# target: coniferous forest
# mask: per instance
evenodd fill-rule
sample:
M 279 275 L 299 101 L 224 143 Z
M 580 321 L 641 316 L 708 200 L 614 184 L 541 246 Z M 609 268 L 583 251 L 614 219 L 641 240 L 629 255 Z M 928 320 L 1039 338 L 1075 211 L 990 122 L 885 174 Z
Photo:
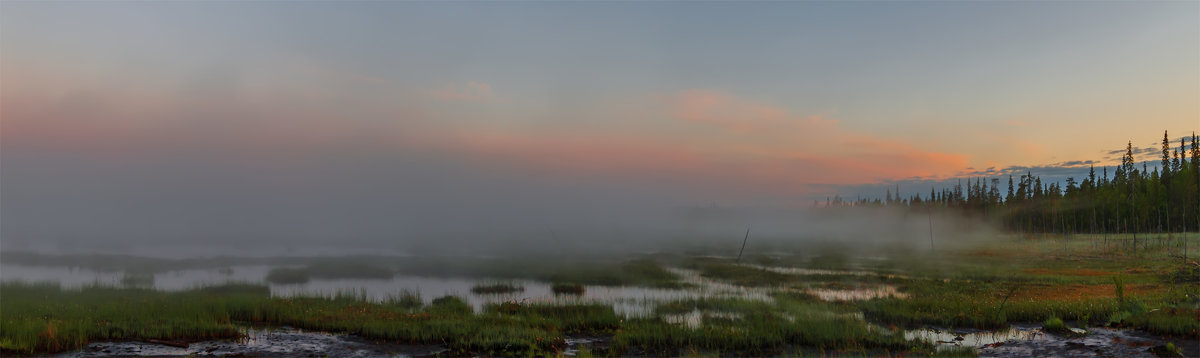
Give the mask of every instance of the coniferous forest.
M 886 199 L 846 201 L 836 197 L 827 204 L 833 206 L 902 206 L 915 211 L 925 212 L 933 210 L 955 212 L 967 217 L 991 222 L 1013 232 L 1032 233 L 1141 233 L 1200 231 L 1200 139 L 1194 134 L 1180 138 L 1178 143 L 1171 143 L 1168 133 L 1164 131 L 1161 149 L 1161 161 L 1152 166 L 1147 161 L 1137 162 L 1132 142 L 1128 143 L 1120 164 L 1113 168 L 1092 166 L 1086 176 L 1081 178 L 1068 177 L 1064 183 L 1044 181 L 1037 175 L 1029 172 L 1016 176 L 967 178 L 956 185 L 940 190 L 931 189 L 928 194 L 905 197 L 889 192 Z

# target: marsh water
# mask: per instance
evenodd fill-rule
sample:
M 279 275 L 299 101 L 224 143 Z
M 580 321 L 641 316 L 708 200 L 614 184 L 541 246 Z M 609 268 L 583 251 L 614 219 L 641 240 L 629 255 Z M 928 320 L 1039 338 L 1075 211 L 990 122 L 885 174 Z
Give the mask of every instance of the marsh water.
M 253 283 L 267 285 L 273 296 L 333 295 L 348 292 L 374 301 L 408 293 L 417 293 L 426 304 L 437 297 L 452 295 L 463 298 L 479 312 L 485 304 L 511 301 L 533 303 L 611 303 L 615 313 L 626 318 L 651 316 L 658 303 L 683 299 L 735 297 L 741 299 L 771 301 L 772 288 L 743 287 L 705 278 L 695 271 L 679 268 L 669 268 L 688 289 L 588 285 L 580 295 L 555 295 L 549 283 L 532 280 L 502 280 L 523 287 L 517 292 L 502 294 L 475 294 L 470 291 L 477 284 L 502 281 L 498 279 L 399 275 L 384 279 L 315 279 L 299 284 L 268 283 L 265 278 L 273 266 L 251 265 L 161 272 L 131 284 L 124 273 L 65 267 L 0 264 L 0 281 L 53 282 L 65 288 L 76 288 L 95 285 L 122 287 L 133 286 L 168 291 L 177 291 L 226 283 Z M 399 345 L 370 341 L 352 336 L 299 330 L 287 327 L 263 328 L 246 327 L 244 339 L 193 343 L 184 348 L 144 342 L 102 342 L 90 344 L 86 349 L 68 353 L 62 357 L 131 356 L 252 355 L 257 356 L 427 356 L 443 351 L 441 346 Z M 1165 339 L 1131 331 L 1093 328 L 1083 337 L 1071 338 L 1042 333 L 1039 325 L 1031 324 L 996 331 L 927 328 L 903 331 L 907 339 L 924 339 L 944 348 L 967 346 L 977 348 L 981 356 L 1152 356 L 1146 347 L 1166 343 Z M 895 287 L 886 284 L 868 287 L 811 287 L 803 290 L 821 299 L 831 301 L 866 300 L 885 296 L 904 297 Z M 699 328 L 705 317 L 737 319 L 728 313 L 696 310 L 662 317 L 667 322 Z M 866 275 L 870 272 L 803 269 L 755 266 L 763 269 L 800 275 Z M 577 347 L 604 344 L 606 337 L 568 337 L 569 353 L 573 353 Z M 1176 342 L 1190 354 L 1200 354 L 1188 348 L 1196 341 Z
M 3 264 L 0 267 L 0 281 L 53 282 L 65 288 L 76 288 L 95 285 L 119 287 L 135 286 L 167 291 L 177 291 L 227 283 L 253 283 L 267 285 L 273 296 L 285 297 L 302 296 L 329 296 L 346 293 L 364 296 L 370 300 L 378 301 L 404 294 L 415 293 L 427 304 L 436 298 L 448 295 L 462 297 L 478 311 L 488 303 L 516 302 L 537 303 L 610 303 L 618 315 L 626 317 L 640 317 L 650 314 L 656 302 L 694 298 L 723 297 L 764 300 L 769 299 L 769 290 L 736 286 L 704 279 L 692 270 L 671 269 L 694 287 L 687 289 L 673 289 L 627 286 L 607 286 L 587 285 L 581 295 L 555 295 L 549 283 L 530 280 L 503 280 L 488 278 L 435 277 L 398 275 L 385 279 L 313 279 L 306 283 L 292 284 L 269 283 L 264 279 L 272 266 L 238 266 L 218 269 L 173 271 L 154 274 L 142 283 L 131 285 L 125 280 L 126 274 L 121 272 L 107 272 L 76 268 Z M 499 294 L 475 294 L 470 291 L 475 285 L 501 281 L 521 287 L 521 291 Z

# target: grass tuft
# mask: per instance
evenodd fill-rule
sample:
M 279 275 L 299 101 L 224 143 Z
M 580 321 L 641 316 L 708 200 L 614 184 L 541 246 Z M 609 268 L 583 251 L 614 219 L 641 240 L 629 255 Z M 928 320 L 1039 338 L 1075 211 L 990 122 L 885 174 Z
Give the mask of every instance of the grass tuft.
M 1043 323 L 1042 331 L 1045 332 L 1062 335 L 1069 335 L 1073 333 L 1066 327 L 1064 323 L 1060 318 L 1056 317 L 1051 317 L 1046 320 Z

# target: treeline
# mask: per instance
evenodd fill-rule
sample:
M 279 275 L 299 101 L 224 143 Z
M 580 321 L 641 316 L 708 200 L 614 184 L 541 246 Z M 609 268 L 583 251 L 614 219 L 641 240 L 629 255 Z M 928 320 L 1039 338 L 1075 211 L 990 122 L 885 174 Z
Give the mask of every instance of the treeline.
M 1031 233 L 1128 233 L 1200 231 L 1200 139 L 1195 135 L 1181 138 L 1177 146 L 1173 146 L 1164 130 L 1160 164 L 1150 169 L 1145 161 L 1137 165 L 1132 144 L 1128 143 L 1120 165 L 1115 167 L 1110 176 L 1109 167 L 1102 167 L 1099 171 L 1093 166 L 1086 177 L 1079 180 L 1070 176 L 1064 183 L 1044 182 L 1041 177 L 1028 173 L 1016 177 L 1008 176 L 1006 188 L 1001 177 L 985 178 L 967 178 L 965 184 L 961 181 L 956 185 L 939 191 L 931 189 L 927 196 L 917 195 L 902 198 L 898 188 L 894 196 L 889 188 L 886 199 L 862 199 L 850 202 L 838 197 L 827 200 L 825 207 L 864 206 L 897 206 L 916 211 L 952 211 L 973 218 L 991 221 L 1011 231 Z

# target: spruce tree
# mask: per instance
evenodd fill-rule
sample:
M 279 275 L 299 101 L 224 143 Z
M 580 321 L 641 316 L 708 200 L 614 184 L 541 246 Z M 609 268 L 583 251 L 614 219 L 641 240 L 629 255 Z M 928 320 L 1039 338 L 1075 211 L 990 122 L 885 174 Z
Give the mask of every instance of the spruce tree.
M 1005 198 L 1005 202 L 1007 203 L 1011 203 L 1014 197 L 1013 179 L 1011 173 L 1008 177 L 1008 188 L 1007 195 Z
M 1169 185 L 1169 179 L 1171 175 L 1170 168 L 1171 170 L 1170 153 L 1170 143 L 1167 132 L 1168 131 L 1164 131 L 1164 136 L 1162 141 L 1161 176 L 1161 180 L 1164 185 Z

